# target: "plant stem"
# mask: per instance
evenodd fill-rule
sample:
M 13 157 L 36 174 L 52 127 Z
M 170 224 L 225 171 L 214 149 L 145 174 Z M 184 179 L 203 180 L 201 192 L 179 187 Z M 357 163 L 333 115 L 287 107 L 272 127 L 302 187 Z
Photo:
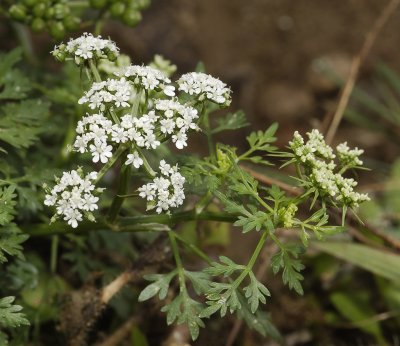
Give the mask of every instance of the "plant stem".
M 121 217 L 116 224 L 111 225 L 103 220 L 96 222 L 82 221 L 77 229 L 73 229 L 64 222 L 61 221 L 50 224 L 45 223 L 43 224 L 32 225 L 24 231 L 31 236 L 48 236 L 57 234 L 80 233 L 97 230 L 107 230 L 119 232 L 139 232 L 162 231 L 170 230 L 168 226 L 173 225 L 179 222 L 184 221 L 203 220 L 225 222 L 233 223 L 237 219 L 236 215 L 214 212 L 204 212 L 199 214 L 193 209 L 187 211 L 179 212 L 171 215 L 163 214 L 144 215 L 128 217 Z
M 143 161 L 143 165 L 149 176 L 153 178 L 157 175 L 155 171 L 153 170 L 144 154 L 143 153 L 139 148 L 136 148 L 137 151 L 141 157 Z
M 15 31 L 19 41 L 23 49 L 25 56 L 30 64 L 35 66 L 38 65 L 38 61 L 36 56 L 34 50 L 29 32 L 25 26 L 19 23 L 12 22 L 12 25 Z
M 170 231 L 168 234 L 176 264 L 177 270 L 178 268 L 178 274 L 179 280 L 180 292 L 182 293 L 186 291 L 185 279 L 183 266 L 182 263 L 179 252 L 178 246 L 176 240 L 176 236 L 174 232 Z
M 93 60 L 94 59 L 90 59 L 88 60 L 90 69 L 93 75 L 95 81 L 99 83 L 100 82 L 102 82 L 102 80 L 98 70 Z
M 116 219 L 124 201 L 127 190 L 129 186 L 130 178 L 132 169 L 132 165 L 123 165 L 120 176 L 119 180 L 119 184 L 117 192 L 112 202 L 108 216 L 108 220 L 110 223 L 114 223 L 115 219 Z
M 59 240 L 59 236 L 57 235 L 53 235 L 55 236 L 52 236 L 51 246 L 51 250 L 50 269 L 51 273 L 56 273 L 57 268 L 58 250 Z
M 255 264 L 258 257 L 266 241 L 269 234 L 271 234 L 267 231 L 264 231 L 264 232 L 259 241 L 246 267 L 242 272 L 239 277 L 235 280 L 233 284 L 235 290 L 239 286 L 244 279 L 249 273 L 252 269 Z
M 127 148 L 125 144 L 121 144 L 117 149 L 114 154 L 110 159 L 102 168 L 98 173 L 97 175 L 97 179 L 93 182 L 96 184 L 97 182 L 101 180 L 101 179 L 108 170 L 112 167 L 119 157 Z
M 200 118 L 203 122 L 204 130 L 205 134 L 206 134 L 209 152 L 210 156 L 213 157 L 215 156 L 215 151 L 213 143 L 211 130 L 210 128 L 209 115 L 207 111 L 206 110 L 205 103 L 203 103 Z
M 191 250 L 194 253 L 200 258 L 204 260 L 208 265 L 212 265 L 212 261 L 209 256 L 200 249 L 195 245 L 189 242 L 178 234 L 176 233 L 175 232 L 175 237 Z

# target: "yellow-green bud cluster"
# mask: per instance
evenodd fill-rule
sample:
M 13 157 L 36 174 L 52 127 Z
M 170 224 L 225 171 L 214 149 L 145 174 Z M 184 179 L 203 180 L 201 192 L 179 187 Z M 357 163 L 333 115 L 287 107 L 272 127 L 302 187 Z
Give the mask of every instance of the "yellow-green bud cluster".
M 65 36 L 66 32 L 78 29 L 81 21 L 80 18 L 71 13 L 68 1 L 64 0 L 19 0 L 9 7 L 8 12 L 11 18 L 30 26 L 33 31 L 38 32 L 47 31 L 55 38 L 60 39 Z

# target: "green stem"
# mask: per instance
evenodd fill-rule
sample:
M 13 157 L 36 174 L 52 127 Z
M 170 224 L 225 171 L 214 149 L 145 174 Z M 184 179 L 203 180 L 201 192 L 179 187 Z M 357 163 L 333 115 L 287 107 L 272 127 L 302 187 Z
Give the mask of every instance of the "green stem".
M 99 83 L 100 82 L 102 82 L 102 80 L 98 70 L 93 60 L 94 59 L 90 59 L 88 60 L 90 69 L 93 75 L 95 81 Z
M 130 178 L 132 169 L 132 165 L 127 166 L 123 164 L 123 167 L 120 176 L 118 190 L 117 189 L 117 194 L 114 198 L 112 202 L 108 216 L 108 220 L 110 223 L 114 223 L 122 206 L 124 199 L 129 186 Z
M 35 65 L 33 66 L 38 65 L 38 61 L 36 56 L 34 50 L 29 32 L 25 26 L 19 23 L 12 22 L 12 25 L 15 31 L 19 41 L 23 49 L 25 55 L 30 64 Z
M 239 277 L 235 280 L 233 284 L 235 290 L 239 286 L 246 276 L 247 276 L 254 266 L 261 251 L 266 241 L 269 234 L 271 234 L 267 231 L 264 231 L 264 232 L 257 245 L 246 267 L 242 272 Z
M 206 133 L 208 147 L 210 156 L 213 157 L 215 156 L 215 150 L 212 138 L 212 135 L 210 127 L 209 116 L 208 112 L 206 110 L 205 104 L 203 103 L 200 119 L 202 119 L 205 135 Z
M 94 182 L 94 184 L 101 180 L 101 179 L 108 170 L 112 167 L 119 157 L 127 148 L 125 144 L 121 144 L 117 149 L 114 154 L 110 159 L 102 168 L 98 173 L 97 175 L 97 179 Z
M 136 148 L 137 151 L 141 157 L 143 161 L 143 165 L 145 169 L 149 176 L 153 178 L 157 175 L 155 171 L 153 170 L 144 154 L 143 153 L 139 148 Z
M 215 212 L 204 212 L 198 215 L 195 209 L 179 212 L 170 215 L 162 214 L 143 215 L 128 217 L 121 217 L 116 224 L 111 225 L 103 220 L 99 220 L 98 222 L 82 221 L 77 229 L 72 228 L 62 221 L 55 222 L 51 224 L 46 223 L 42 224 L 32 225 L 24 231 L 32 236 L 46 236 L 58 234 L 79 233 L 83 233 L 96 230 L 107 230 L 121 232 L 135 232 L 164 231 L 169 230 L 169 227 L 183 221 L 203 220 L 225 222 L 232 223 L 237 220 L 237 215 Z
M 213 199 L 213 195 L 209 190 L 195 205 L 195 209 L 197 214 L 200 214 L 207 206 L 211 201 Z
M 58 250 L 59 241 L 59 237 L 58 235 L 54 235 L 52 238 L 51 245 L 51 250 L 50 269 L 52 274 L 56 273 L 57 268 Z
M 195 245 L 189 242 L 178 234 L 176 233 L 175 232 L 175 237 L 180 241 L 194 253 L 200 258 L 204 260 L 208 265 L 212 265 L 212 261 L 209 256 L 200 249 Z
M 186 291 L 185 278 L 184 274 L 184 270 L 180 256 L 178 246 L 176 240 L 176 236 L 174 232 L 170 231 L 168 234 L 171 245 L 172 251 L 175 259 L 176 265 L 178 272 L 180 291 L 182 293 Z

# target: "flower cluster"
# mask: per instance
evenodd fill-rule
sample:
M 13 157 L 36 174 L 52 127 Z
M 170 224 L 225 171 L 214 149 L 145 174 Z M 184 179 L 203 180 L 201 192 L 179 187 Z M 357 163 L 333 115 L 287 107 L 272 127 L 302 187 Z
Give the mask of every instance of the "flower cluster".
M 114 125 L 111 120 L 107 119 L 102 113 L 99 114 L 87 115 L 80 120 L 77 125 L 76 132 L 78 135 L 75 140 L 74 147 L 78 152 L 83 153 L 90 151 L 92 155 L 93 161 L 95 163 L 99 162 L 106 163 L 112 155 L 112 146 L 107 143 L 112 137 L 118 136 L 118 132 Z
M 342 176 L 343 170 L 339 172 L 335 172 L 336 166 L 335 162 L 333 161 L 336 156 L 330 146 L 326 144 L 323 136 L 319 131 L 314 129 L 308 134 L 308 141 L 305 142 L 302 136 L 296 130 L 293 140 L 289 142 L 289 146 L 293 152 L 296 161 L 304 167 L 305 171 L 304 179 L 316 189 L 322 197 L 329 197 L 333 203 L 354 208 L 358 206 L 361 202 L 370 200 L 368 195 L 355 192 L 354 189 L 358 184 L 353 178 L 346 178 Z M 336 149 L 339 162 L 344 168 L 361 166 L 362 162 L 358 157 L 363 151 L 358 149 L 350 150 L 346 143 L 342 143 Z
M 140 149 L 157 149 L 164 141 L 171 140 L 179 150 L 187 146 L 188 134 L 189 130 L 199 130 L 197 123 L 199 119 L 198 110 L 192 105 L 207 99 L 223 107 L 230 103 L 230 89 L 218 79 L 203 73 L 191 73 L 183 75 L 177 82 L 180 91 L 193 95 L 191 102 L 184 104 L 175 96 L 175 89 L 170 80 L 162 71 L 150 66 L 129 65 L 129 60 L 111 69 L 106 69 L 113 78 L 93 83 L 87 92 L 79 99 L 78 103 L 87 106 L 90 112 L 79 121 L 76 128 L 76 138 L 73 145 L 74 150 L 81 153 L 91 153 L 93 163 L 110 163 L 115 146 L 123 144 L 118 155 L 129 150 L 124 163 L 138 169 L 143 166 L 153 176 L 153 171 L 148 163 L 144 154 Z M 162 160 L 159 167 L 161 174 L 152 181 L 139 189 L 139 195 L 147 200 L 149 209 L 156 208 L 157 214 L 182 205 L 185 196 L 183 186 L 185 179 L 178 171 L 177 165 L 173 167 Z M 82 214 L 83 211 L 89 212 L 97 208 L 97 198 L 89 194 L 94 187 L 89 191 L 80 189 L 78 181 L 79 174 L 72 171 L 63 175 L 62 181 L 66 181 L 67 177 L 73 176 L 75 180 L 70 184 L 57 184 L 46 199 L 46 205 L 57 206 L 57 214 L 64 216 L 68 223 L 75 227 L 82 217 L 89 214 Z M 63 60 L 67 57 L 73 58 L 78 65 L 89 60 L 85 66 L 90 68 L 91 72 L 99 78 L 97 67 L 100 58 L 115 60 L 118 54 L 118 49 L 113 42 L 86 33 L 79 37 L 56 47 L 53 54 L 58 60 Z M 165 69 L 170 62 L 159 61 Z M 86 204 L 89 200 L 94 203 Z
M 185 179 L 178 171 L 178 167 L 167 164 L 165 160 L 161 160 L 159 168 L 160 168 L 161 176 L 155 177 L 153 181 L 144 185 L 138 189 L 139 193 L 139 196 L 146 199 L 148 203 L 148 209 L 156 208 L 156 212 L 160 213 L 163 211 L 167 211 L 172 207 L 174 208 L 182 205 L 185 198 L 184 189 L 183 184 L 184 186 Z
M 202 101 L 206 99 L 215 103 L 228 106 L 232 100 L 230 95 L 231 91 L 227 86 L 227 85 L 218 79 L 204 73 L 194 72 L 183 74 L 177 82 L 179 86 L 178 89 L 190 95 L 197 95 L 199 100 Z
M 165 95 L 172 97 L 175 96 L 175 90 L 174 86 L 170 85 L 171 81 L 161 71 L 156 69 L 149 66 L 130 65 L 130 66 L 123 68 L 119 71 L 114 74 L 119 77 L 124 77 L 132 81 L 134 85 L 140 88 L 147 90 L 163 91 Z
M 99 36 L 95 37 L 89 33 L 84 33 L 83 35 L 75 39 L 71 39 L 66 45 L 64 44 L 55 47 L 53 54 L 57 59 L 62 61 L 67 57 L 73 58 L 78 65 L 87 60 L 92 59 L 108 58 L 110 60 L 115 60 L 119 53 L 119 49 L 112 40 L 103 39 Z
M 183 147 L 187 145 L 187 133 L 190 129 L 195 130 L 199 129 L 195 121 L 198 117 L 198 113 L 197 110 L 191 107 L 182 105 L 178 102 L 170 100 L 157 100 L 155 103 L 155 109 L 163 113 L 160 122 L 160 131 L 167 136 L 172 134 L 172 140 L 178 149 L 183 149 Z
M 340 162 L 343 167 L 354 167 L 361 166 L 363 165 L 363 161 L 359 159 L 359 156 L 363 154 L 364 150 L 356 148 L 352 149 L 348 148 L 347 141 L 343 143 L 339 144 L 336 148 L 338 158 Z
M 99 198 L 93 195 L 96 186 L 92 184 L 97 178 L 97 172 L 92 172 L 84 177 L 82 171 L 73 170 L 69 172 L 64 172 L 61 178 L 57 180 L 57 184 L 50 190 L 46 196 L 44 204 L 48 206 L 55 206 L 57 215 L 62 216 L 65 221 L 74 228 L 78 226 L 78 221 L 82 220 L 83 212 L 88 214 L 92 211 L 98 209 L 97 203 Z
M 130 106 L 129 101 L 133 93 L 133 89 L 131 85 L 124 77 L 120 79 L 110 79 L 101 82 L 93 83 L 91 88 L 87 91 L 83 97 L 79 99 L 78 103 L 83 104 L 87 103 L 91 109 L 98 109 L 102 111 L 106 110 L 106 105 L 112 108 L 114 107 L 120 107 L 124 108 Z

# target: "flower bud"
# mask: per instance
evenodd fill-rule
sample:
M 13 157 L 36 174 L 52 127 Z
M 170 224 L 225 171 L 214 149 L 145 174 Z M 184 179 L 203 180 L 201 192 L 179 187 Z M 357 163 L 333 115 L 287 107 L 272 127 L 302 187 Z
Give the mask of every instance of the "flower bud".
M 52 37 L 53 37 L 56 39 L 60 39 L 64 37 L 66 32 L 63 23 L 58 21 L 51 22 L 51 23 L 49 27 L 49 31 Z
M 54 17 L 55 13 L 54 7 L 47 7 L 45 11 L 44 17 L 47 19 L 52 19 Z
M 33 7 L 36 3 L 38 1 L 34 0 L 23 0 L 23 2 L 22 0 L 23 4 L 29 7 Z
M 118 56 L 118 53 L 113 51 L 109 51 L 108 53 L 107 51 L 107 56 L 108 60 L 113 62 L 117 60 Z
M 34 32 L 39 32 L 44 30 L 46 26 L 46 25 L 45 21 L 41 18 L 34 18 L 32 22 L 31 23 L 31 27 Z
M 52 53 L 52 54 L 55 58 L 57 61 L 61 62 L 65 61 L 65 59 L 67 55 L 66 49 L 66 45 L 64 44 L 60 44 Z
M 125 24 L 130 26 L 134 26 L 138 24 L 142 18 L 141 13 L 137 11 L 133 10 L 128 10 L 130 11 L 125 12 L 122 19 Z
M 43 17 L 45 15 L 46 9 L 46 5 L 43 3 L 37 3 L 33 8 L 33 14 L 37 17 Z
M 63 23 L 66 29 L 70 31 L 74 31 L 78 29 L 81 21 L 79 17 L 69 16 L 68 16 L 63 19 Z
M 105 7 L 107 4 L 107 0 L 90 0 L 90 6 L 94 8 L 99 9 Z
M 124 12 L 126 9 L 125 3 L 117 2 L 113 4 L 112 5 L 110 8 L 110 12 L 114 17 L 118 17 L 124 14 Z
M 69 7 L 64 4 L 60 3 L 58 3 L 53 7 L 54 9 L 54 18 L 58 19 L 62 19 L 68 15 L 70 11 Z
M 15 4 L 17 5 L 12 5 L 9 9 L 9 13 L 12 19 L 14 19 L 20 21 L 25 21 L 27 18 L 27 9 L 24 5 L 20 4 Z

